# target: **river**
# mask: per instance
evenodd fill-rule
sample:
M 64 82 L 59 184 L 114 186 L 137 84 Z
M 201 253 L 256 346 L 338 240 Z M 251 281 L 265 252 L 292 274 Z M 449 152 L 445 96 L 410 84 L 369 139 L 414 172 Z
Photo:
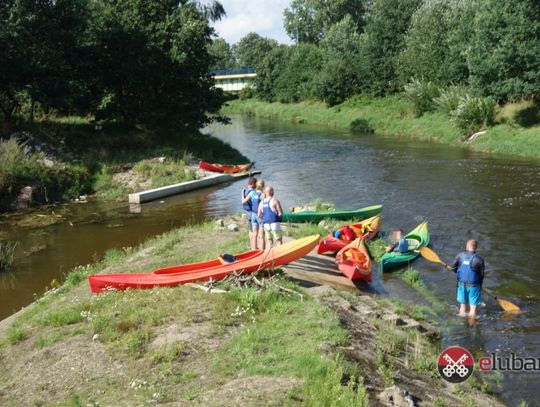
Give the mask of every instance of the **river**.
M 353 136 L 340 131 L 288 124 L 253 118 L 234 117 L 231 126 L 211 126 L 207 131 L 231 144 L 255 162 L 267 184 L 274 185 L 276 195 L 286 209 L 318 198 L 336 203 L 337 208 L 356 208 L 383 202 L 383 231 L 399 227 L 407 231 L 425 219 L 429 220 L 432 247 L 447 261 L 451 261 L 469 238 L 479 239 L 479 253 L 486 258 L 487 273 L 485 285 L 502 297 L 517 303 L 525 311 L 521 316 L 505 319 L 494 301 L 488 301 L 479 324 L 471 326 L 455 315 L 455 276 L 420 258 L 415 265 L 428 286 L 447 307 L 435 320 L 443 332 L 443 346 L 459 344 L 468 348 L 477 356 L 498 352 L 507 357 L 511 351 L 522 357 L 540 357 L 540 305 L 537 300 L 540 283 L 540 251 L 536 248 L 540 239 L 540 162 L 511 157 L 493 157 L 461 148 L 408 140 L 367 135 Z M 12 272 L 0 274 L 0 319 L 29 303 L 55 278 L 60 280 L 72 267 L 99 259 L 107 249 L 136 245 L 150 237 L 190 222 L 197 222 L 207 217 L 221 216 L 239 210 L 238 200 L 244 180 L 134 207 L 121 203 L 101 203 L 69 204 L 53 209 L 62 216 L 62 221 L 51 226 L 39 228 L 20 227 L 17 215 L 0 219 L 0 227 L 10 238 L 21 241 Z M 524 399 L 534 405 L 540 392 L 535 386 L 540 375 L 528 373 L 512 373 L 499 378 L 500 388 L 497 393 L 513 405 Z M 397 278 L 390 273 L 377 283 L 384 286 Z M 36 245 L 43 249 L 35 253 L 27 253 Z

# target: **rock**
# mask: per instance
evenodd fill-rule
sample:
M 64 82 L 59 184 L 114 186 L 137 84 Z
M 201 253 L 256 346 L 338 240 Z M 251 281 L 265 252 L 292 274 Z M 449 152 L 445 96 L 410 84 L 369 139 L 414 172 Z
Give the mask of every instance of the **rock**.
M 85 201 L 87 200 L 87 196 L 85 195 L 80 195 L 79 198 L 80 201 Z
M 385 389 L 384 391 L 377 395 L 377 399 L 385 406 L 406 407 L 412 407 L 417 406 L 413 398 L 409 393 L 394 385 Z
M 237 224 L 233 223 L 227 226 L 228 230 L 231 231 L 235 232 L 239 231 L 239 228 Z
M 94 334 L 92 338 L 92 341 L 95 341 L 99 339 L 99 334 Z
M 215 221 L 216 226 L 220 227 L 224 227 L 224 223 L 223 219 L 219 219 Z
M 27 208 L 31 205 L 34 191 L 34 188 L 30 186 L 26 186 L 21 188 L 16 199 L 11 203 L 10 208 L 13 210 L 22 210 Z

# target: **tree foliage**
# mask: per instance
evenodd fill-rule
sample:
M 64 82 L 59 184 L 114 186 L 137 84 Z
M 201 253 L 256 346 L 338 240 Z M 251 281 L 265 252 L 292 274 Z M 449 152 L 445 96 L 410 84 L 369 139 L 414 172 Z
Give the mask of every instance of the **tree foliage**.
M 471 72 L 471 84 L 481 93 L 494 96 L 498 99 L 506 99 L 519 98 L 529 95 L 537 98 L 540 93 L 540 3 L 536 0 L 484 0 L 480 2 L 475 21 L 475 29 L 471 37 L 471 51 L 469 55 L 469 64 Z
M 231 69 L 237 67 L 237 64 L 230 45 L 223 38 L 214 39 L 208 47 L 208 52 L 211 58 L 210 70 L 216 70 Z
M 347 98 L 358 92 L 361 79 L 361 73 L 359 69 L 361 62 L 360 34 L 357 32 L 355 24 L 351 16 L 348 15 L 339 22 L 329 28 L 320 44 L 323 57 L 323 65 L 320 74 L 316 77 L 315 84 L 315 95 L 330 105 L 334 105 L 342 102 Z
M 204 2 L 164 0 L 94 0 L 90 2 L 82 0 L 9 0 L 0 3 L 0 107 L 6 120 L 10 120 L 26 99 L 40 104 L 44 111 L 54 109 L 63 112 L 92 113 L 99 119 L 122 121 L 129 125 L 157 126 L 165 123 L 185 127 L 200 127 L 209 121 L 208 114 L 219 110 L 222 99 L 220 91 L 213 88 L 213 82 L 207 75 L 210 65 L 210 58 L 207 51 L 213 32 L 208 20 L 218 18 L 224 13 L 219 2 Z
M 258 68 L 267 54 L 271 52 L 274 48 L 278 46 L 278 41 L 268 38 L 262 37 L 256 33 L 252 32 L 243 37 L 239 42 L 232 47 L 233 53 L 240 67 Z
M 411 21 L 411 25 L 406 37 L 406 46 L 400 56 L 400 63 L 399 72 L 402 83 L 408 82 L 411 77 L 419 78 L 436 83 L 446 85 L 453 83 L 465 83 L 469 77 L 467 58 L 468 46 L 467 42 L 474 27 L 473 23 L 477 2 L 473 0 L 425 0 L 423 4 L 414 14 Z
M 288 8 L 284 9 L 284 26 L 286 31 L 290 38 L 297 42 L 304 42 L 316 44 L 323 38 L 325 31 L 348 15 L 354 23 L 357 32 L 361 32 L 364 24 L 364 17 L 366 0 L 293 0 Z

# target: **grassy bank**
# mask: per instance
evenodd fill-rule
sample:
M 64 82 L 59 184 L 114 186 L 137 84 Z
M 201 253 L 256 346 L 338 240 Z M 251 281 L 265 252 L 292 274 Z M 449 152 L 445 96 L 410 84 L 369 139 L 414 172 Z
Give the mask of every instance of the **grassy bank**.
M 383 135 L 409 138 L 462 146 L 478 151 L 506 154 L 535 158 L 540 158 L 540 123 L 523 122 L 520 118 L 530 107 L 528 103 L 509 104 L 499 110 L 495 126 L 488 128 L 486 133 L 469 142 L 463 142 L 465 136 L 447 116 L 439 112 L 427 113 L 420 117 L 416 117 L 410 104 L 400 96 L 391 96 L 383 98 L 375 98 L 359 96 L 346 101 L 342 104 L 330 108 L 322 103 L 314 102 L 306 102 L 294 104 L 268 103 L 253 99 L 230 101 L 221 111 L 226 114 L 240 113 L 289 122 L 331 127 L 360 133 L 365 131 Z
M 394 315 L 396 308 L 386 300 L 335 292 L 331 289 L 307 292 L 278 272 L 258 276 L 273 281 L 276 285 L 238 287 L 234 284 L 221 285 L 226 293 L 210 293 L 187 286 L 147 290 L 90 294 L 86 278 L 91 273 L 140 272 L 172 264 L 203 260 L 224 252 L 233 253 L 247 249 L 246 232 L 217 231 L 213 222 L 175 230 L 150 240 L 138 247 L 109 251 L 101 262 L 72 270 L 61 285 L 56 284 L 29 308 L 6 326 L 0 325 L 0 405 L 135 405 L 169 403 L 217 406 L 256 405 L 365 406 L 389 397 L 404 397 L 403 388 L 428 405 L 447 406 L 468 402 L 474 396 L 478 405 L 498 405 L 494 401 L 467 388 L 467 396 L 455 395 L 437 378 L 434 369 L 438 345 L 417 331 L 392 324 L 383 316 Z M 303 297 L 279 289 L 277 285 L 299 292 Z M 208 235 L 212 235 L 212 244 L 208 245 Z
M 49 160 L 43 152 L 28 153 L 22 144 L 17 145 L 14 141 L 0 141 L 0 211 L 14 209 L 13 201 L 21 194 L 21 189 L 27 186 L 32 187 L 31 205 L 69 200 L 83 194 L 94 193 L 101 199 L 126 199 L 126 195 L 131 192 L 196 179 L 198 175 L 192 165 L 200 159 L 216 162 L 238 163 L 250 161 L 230 145 L 213 137 L 196 133 L 180 134 L 174 131 L 150 132 L 123 128 L 113 124 L 98 128 L 87 119 L 78 117 L 65 117 L 40 121 L 21 127 L 36 139 L 55 149 L 55 157 Z

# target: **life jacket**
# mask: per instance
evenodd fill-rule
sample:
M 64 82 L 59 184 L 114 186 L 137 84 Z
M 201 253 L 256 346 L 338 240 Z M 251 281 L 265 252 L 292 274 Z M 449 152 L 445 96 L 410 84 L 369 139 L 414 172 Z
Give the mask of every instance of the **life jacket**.
M 263 201 L 263 214 L 262 218 L 263 224 L 269 224 L 274 223 L 281 222 L 281 217 L 277 215 L 277 212 L 273 211 L 270 205 L 271 201 L 275 198 L 271 197 L 273 198 L 265 198 Z
M 457 276 L 458 282 L 473 284 L 480 284 L 482 280 L 480 272 L 476 272 L 472 269 L 472 265 L 473 259 L 477 256 L 475 252 L 471 254 L 466 254 L 462 259 L 462 261 L 457 271 Z
M 344 225 L 340 230 L 342 239 L 347 241 L 351 241 L 355 239 L 356 236 L 355 235 L 352 229 L 347 225 Z
M 252 190 L 250 194 L 250 200 L 253 212 L 257 212 L 258 210 L 259 205 L 261 201 L 260 197 L 261 199 L 262 191 Z
M 401 238 L 398 243 L 396 247 L 394 248 L 394 252 L 398 252 L 403 253 L 407 252 L 409 249 L 409 245 L 407 240 L 403 238 Z
M 243 209 L 246 211 L 251 212 L 252 210 L 252 203 L 251 199 L 244 203 L 243 204 Z M 246 198 L 253 190 L 252 188 L 248 187 L 249 188 L 244 188 L 242 192 L 243 196 L 243 198 Z

